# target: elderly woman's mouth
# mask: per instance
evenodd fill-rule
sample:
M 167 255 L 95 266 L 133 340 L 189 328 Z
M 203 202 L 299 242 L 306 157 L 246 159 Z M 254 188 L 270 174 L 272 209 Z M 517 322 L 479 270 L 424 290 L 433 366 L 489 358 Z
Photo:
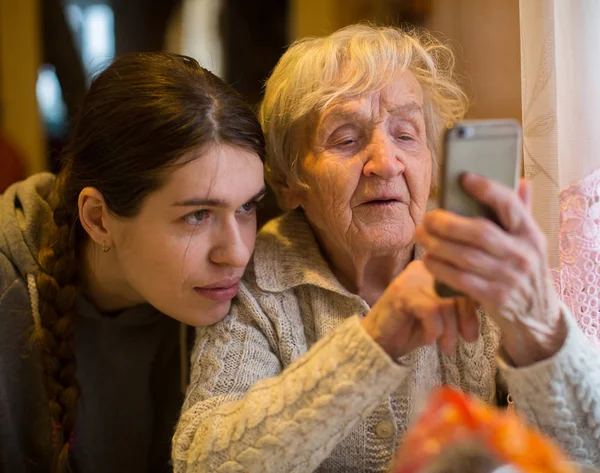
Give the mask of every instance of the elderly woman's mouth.
M 405 204 L 405 201 L 395 198 L 387 198 L 385 199 L 375 199 L 366 201 L 360 206 L 366 206 L 378 208 L 382 208 L 391 207 L 395 206 L 399 204 Z

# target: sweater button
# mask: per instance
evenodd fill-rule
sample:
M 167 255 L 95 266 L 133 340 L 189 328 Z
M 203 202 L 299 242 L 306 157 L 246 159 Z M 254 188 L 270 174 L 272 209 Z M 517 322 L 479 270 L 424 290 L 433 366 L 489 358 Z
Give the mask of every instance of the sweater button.
M 389 421 L 385 420 L 381 420 L 376 424 L 375 428 L 375 432 L 377 436 L 381 439 L 390 439 L 394 434 L 394 426 Z

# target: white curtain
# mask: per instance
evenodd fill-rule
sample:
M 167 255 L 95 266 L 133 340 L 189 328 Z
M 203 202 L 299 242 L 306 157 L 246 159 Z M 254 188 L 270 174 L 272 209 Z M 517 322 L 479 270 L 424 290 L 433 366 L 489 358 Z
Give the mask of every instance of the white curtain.
M 600 0 L 520 0 L 521 55 L 525 174 L 533 183 L 533 213 L 548 237 L 550 263 L 553 269 L 556 287 L 584 330 L 594 342 L 600 343 Z

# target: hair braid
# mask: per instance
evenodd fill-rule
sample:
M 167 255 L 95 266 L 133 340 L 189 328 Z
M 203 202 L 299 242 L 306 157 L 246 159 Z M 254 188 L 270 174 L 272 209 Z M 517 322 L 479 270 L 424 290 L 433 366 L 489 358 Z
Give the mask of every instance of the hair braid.
M 70 470 L 68 457 L 71 446 L 79 389 L 75 374 L 74 335 L 76 290 L 75 286 L 77 267 L 75 252 L 75 226 L 78 218 L 68 213 L 68 207 L 60 198 L 62 189 L 60 176 L 56 181 L 51 200 L 54 210 L 53 214 L 54 218 L 46 230 L 38 258 L 41 269 L 37 276 L 37 285 L 40 297 L 40 312 L 41 326 L 36 335 L 41 348 L 44 377 L 49 406 L 52 434 L 53 458 L 52 473 L 61 473 Z

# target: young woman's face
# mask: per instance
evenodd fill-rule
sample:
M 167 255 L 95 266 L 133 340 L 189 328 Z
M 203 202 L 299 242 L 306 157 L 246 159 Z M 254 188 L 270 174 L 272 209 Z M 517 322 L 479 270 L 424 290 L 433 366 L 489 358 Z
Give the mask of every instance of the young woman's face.
M 194 326 L 210 325 L 222 319 L 228 312 L 232 299 L 237 294 L 238 283 L 253 252 L 256 232 L 256 205 L 265 193 L 263 164 L 257 155 L 238 147 L 216 145 L 201 152 L 200 156 L 174 171 L 161 188 L 148 196 L 139 214 L 131 219 L 114 219 L 112 223 L 113 249 L 125 284 L 132 297 L 149 303 L 168 316 Z

